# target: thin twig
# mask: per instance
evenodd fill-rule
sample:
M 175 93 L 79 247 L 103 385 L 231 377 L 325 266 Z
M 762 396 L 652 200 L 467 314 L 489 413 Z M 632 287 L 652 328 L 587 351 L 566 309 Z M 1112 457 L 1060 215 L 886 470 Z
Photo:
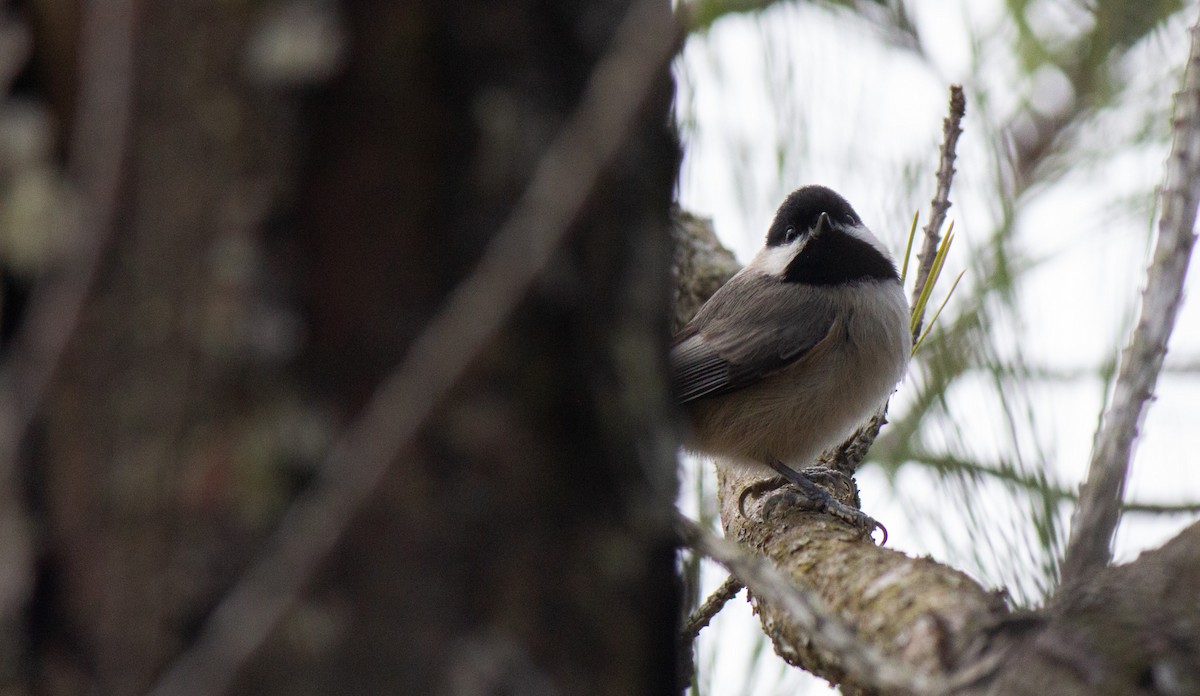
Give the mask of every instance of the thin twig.
M 729 575 L 718 589 L 707 598 L 704 603 L 689 615 L 681 630 L 678 647 L 680 676 L 685 684 L 691 682 L 695 674 L 695 658 L 693 646 L 701 631 L 724 606 L 746 586 L 733 575 Z M 698 562 L 699 555 L 694 556 Z
M 700 632 L 724 606 L 729 601 L 739 593 L 745 586 L 735 575 L 729 575 L 719 588 L 712 593 L 686 620 L 681 632 L 682 639 L 685 645 L 689 644 L 697 638 Z
M 914 306 L 932 269 L 941 237 L 941 229 L 950 206 L 949 195 L 955 171 L 954 165 L 958 138 L 962 132 L 961 122 L 965 114 L 965 99 L 961 85 L 950 85 L 949 113 L 943 123 L 943 141 L 940 152 L 936 191 L 931 203 L 930 219 L 924 228 L 923 246 L 918 255 L 918 265 L 911 301 Z M 917 318 L 913 332 L 914 343 L 920 335 L 924 316 Z
M 11 355 L 0 368 L 0 482 L 11 480 L 20 445 L 41 405 L 49 385 L 80 322 L 85 304 L 99 271 L 101 257 L 114 232 L 123 167 L 127 151 L 132 108 L 134 27 L 138 16 L 133 0 L 90 0 L 81 9 L 78 106 L 68 153 L 68 173 L 80 192 L 81 223 L 68 255 L 35 287 L 22 330 L 15 339 Z
M 454 289 L 447 301 L 414 342 L 403 362 L 383 381 L 357 420 L 342 434 L 321 466 L 318 482 L 286 512 L 271 547 L 257 559 L 210 615 L 193 646 L 169 667 L 150 694 L 154 696 L 209 695 L 226 693 L 235 675 L 272 632 L 346 530 L 356 510 L 378 485 L 396 456 L 407 447 L 482 350 L 494 340 L 560 244 L 594 188 L 603 170 L 618 152 L 643 103 L 675 48 L 669 16 L 655 0 L 634 1 L 588 81 L 581 103 L 547 149 L 513 211 L 488 246 L 474 271 Z
M 832 612 L 816 594 L 792 584 L 786 576 L 764 559 L 749 555 L 744 549 L 729 541 L 718 538 L 682 515 L 676 517 L 677 533 L 686 545 L 718 562 L 744 581 L 756 596 L 785 611 L 797 627 L 809 635 L 814 645 L 835 657 L 846 672 L 853 675 L 856 682 L 889 693 L 934 694 L 944 692 L 945 684 L 937 678 L 920 673 L 914 668 L 888 658 L 872 646 L 860 640 L 851 628 Z
M 1161 209 L 1157 240 L 1142 299 L 1138 323 L 1122 356 L 1111 402 L 1095 438 L 1087 479 L 1082 488 L 1063 565 L 1063 587 L 1082 580 L 1107 565 L 1111 558 L 1111 542 L 1117 524 L 1135 438 L 1148 400 L 1153 393 L 1181 302 L 1185 278 L 1195 240 L 1194 229 L 1200 192 L 1200 23 L 1191 29 L 1191 45 L 1181 90 L 1177 96 L 1171 152 L 1167 159 L 1160 197 Z

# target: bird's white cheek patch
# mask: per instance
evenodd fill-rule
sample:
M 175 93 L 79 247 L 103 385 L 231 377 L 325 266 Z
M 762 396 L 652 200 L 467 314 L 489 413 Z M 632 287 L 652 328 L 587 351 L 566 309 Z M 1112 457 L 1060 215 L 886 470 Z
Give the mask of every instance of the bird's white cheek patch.
M 782 276 L 787 267 L 796 256 L 802 247 L 802 240 L 795 240 L 791 244 L 774 247 L 763 247 L 747 266 L 748 269 L 753 269 L 767 275 Z
M 887 259 L 894 262 L 891 253 L 873 233 L 869 229 L 864 226 L 850 226 L 845 229 L 850 235 L 868 243 L 881 253 Z

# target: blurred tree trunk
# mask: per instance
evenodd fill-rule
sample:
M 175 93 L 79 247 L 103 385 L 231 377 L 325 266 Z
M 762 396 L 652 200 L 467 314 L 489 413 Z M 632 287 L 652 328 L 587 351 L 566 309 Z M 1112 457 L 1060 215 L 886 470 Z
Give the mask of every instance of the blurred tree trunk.
M 29 462 L 33 509 L 43 532 L 30 652 L 30 689 L 47 694 L 142 694 L 190 642 L 215 605 L 262 547 L 290 500 L 308 484 L 329 443 L 386 376 L 506 218 L 544 150 L 579 100 L 584 84 L 630 3 L 626 0 L 347 2 L 334 16 L 342 30 L 317 36 L 344 52 L 334 77 L 308 83 L 254 63 L 253 45 L 277 29 L 306 39 L 305 25 L 279 20 L 301 3 L 136 2 L 131 133 L 120 172 L 118 213 L 97 282 L 48 397 L 36 450 Z M 677 604 L 669 519 L 675 488 L 673 446 L 661 437 L 667 405 L 661 381 L 668 300 L 668 209 L 679 154 L 667 127 L 671 80 L 664 64 L 651 99 L 543 278 L 416 444 L 404 451 L 302 598 L 239 677 L 238 693 L 661 693 L 673 690 Z

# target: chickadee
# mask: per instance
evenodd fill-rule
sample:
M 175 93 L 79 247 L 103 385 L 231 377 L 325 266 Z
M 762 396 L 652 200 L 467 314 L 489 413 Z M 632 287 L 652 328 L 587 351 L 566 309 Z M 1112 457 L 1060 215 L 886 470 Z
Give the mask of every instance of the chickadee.
M 822 451 L 841 442 L 888 397 L 904 373 L 910 355 L 909 310 L 892 257 L 843 197 L 828 188 L 808 185 L 791 193 L 779 208 L 767 234 L 765 247 L 707 301 L 692 321 L 675 336 L 670 356 L 677 399 L 686 408 L 693 428 L 689 447 L 737 468 L 755 470 L 771 468 L 811 496 L 815 488 L 827 508 L 841 506 L 795 469 L 811 465 Z M 856 511 L 857 517 L 878 524 Z

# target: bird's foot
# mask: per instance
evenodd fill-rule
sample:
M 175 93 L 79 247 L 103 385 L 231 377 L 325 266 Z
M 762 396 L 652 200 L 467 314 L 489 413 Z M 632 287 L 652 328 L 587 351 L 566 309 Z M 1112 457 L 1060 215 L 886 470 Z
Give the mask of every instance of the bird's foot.
M 744 514 L 744 501 L 749 493 L 761 494 L 779 488 L 789 482 L 792 486 L 774 495 L 774 500 L 764 504 L 764 509 L 784 502 L 800 506 L 804 509 L 831 515 L 847 523 L 865 535 L 872 537 L 876 528 L 884 534 L 880 545 L 886 544 L 888 533 L 886 527 L 873 518 L 854 507 L 841 502 L 816 482 L 832 487 L 841 485 L 853 486 L 848 476 L 835 470 L 825 467 L 814 467 L 798 472 L 775 460 L 769 464 L 781 477 L 760 482 L 744 490 L 739 498 L 739 510 Z
M 843 487 L 853 489 L 853 483 L 849 476 L 829 467 L 818 466 L 800 469 L 800 473 L 816 484 L 828 488 Z M 738 498 L 738 513 L 746 517 L 746 498 L 760 498 L 773 491 L 777 491 L 791 482 L 781 476 L 772 476 L 772 478 L 759 480 L 742 489 L 742 493 Z
M 760 480 L 750 484 L 741 491 L 738 501 L 738 511 L 743 517 L 747 516 L 745 505 L 748 498 L 761 498 L 772 492 L 789 485 L 790 481 L 785 477 L 776 475 L 770 478 Z M 800 470 L 801 475 L 823 487 L 834 489 L 839 487 L 852 488 L 852 480 L 844 474 L 828 467 L 819 465 Z M 801 504 L 797 499 L 796 504 Z

